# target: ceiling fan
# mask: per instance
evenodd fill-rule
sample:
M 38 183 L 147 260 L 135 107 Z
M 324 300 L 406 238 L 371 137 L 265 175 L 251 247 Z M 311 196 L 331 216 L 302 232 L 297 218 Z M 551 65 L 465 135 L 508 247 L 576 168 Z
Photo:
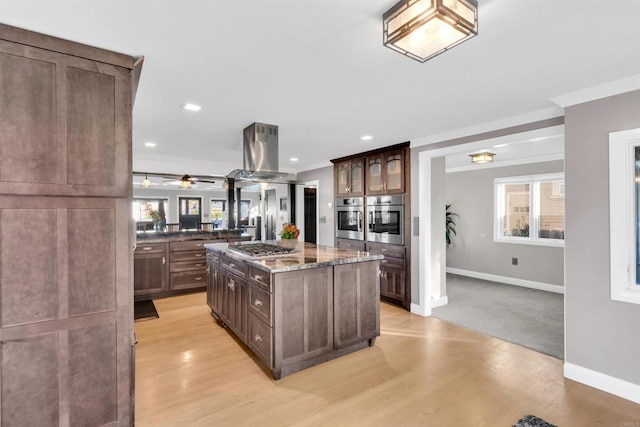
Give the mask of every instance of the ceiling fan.
M 151 184 L 147 177 L 151 176 L 152 177 L 165 178 L 164 182 L 174 183 L 183 189 L 196 188 L 198 183 L 208 183 L 213 184 L 222 181 L 226 178 L 222 176 L 199 176 L 186 174 L 182 175 L 178 175 L 161 173 L 133 172 L 134 175 L 144 175 L 145 178 L 141 186 L 145 187 L 149 187 Z M 145 181 L 149 183 L 145 185 Z

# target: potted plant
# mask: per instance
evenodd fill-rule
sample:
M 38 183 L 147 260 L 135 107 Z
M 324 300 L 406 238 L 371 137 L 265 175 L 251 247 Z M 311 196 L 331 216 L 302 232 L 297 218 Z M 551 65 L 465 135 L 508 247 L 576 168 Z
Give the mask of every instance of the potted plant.
M 281 238 L 281 245 L 288 247 L 295 247 L 298 242 L 297 238 L 298 238 L 300 232 L 296 225 L 292 223 L 284 223 L 280 234 Z
M 456 231 L 455 228 L 456 224 L 453 218 L 458 216 L 458 214 L 451 211 L 451 204 L 446 204 L 446 243 L 447 247 L 451 245 L 452 240 L 451 239 L 452 235 L 456 235 Z

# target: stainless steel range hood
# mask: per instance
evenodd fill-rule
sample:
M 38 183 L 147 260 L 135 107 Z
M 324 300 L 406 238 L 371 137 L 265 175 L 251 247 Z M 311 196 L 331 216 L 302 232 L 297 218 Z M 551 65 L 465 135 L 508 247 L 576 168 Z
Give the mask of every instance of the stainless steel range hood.
M 233 179 L 240 183 L 295 183 L 296 179 L 295 175 L 287 173 L 279 172 L 278 126 L 255 122 L 243 130 L 243 169 L 236 169 L 228 174 L 227 178 Z

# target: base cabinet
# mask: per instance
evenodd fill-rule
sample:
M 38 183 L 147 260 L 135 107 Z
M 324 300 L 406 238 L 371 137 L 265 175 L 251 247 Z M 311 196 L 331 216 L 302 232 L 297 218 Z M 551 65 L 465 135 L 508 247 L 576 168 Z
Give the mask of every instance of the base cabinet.
M 252 264 L 219 256 L 220 263 L 216 264 L 212 255 L 217 252 L 209 251 L 209 282 L 207 300 L 214 316 L 222 325 L 226 325 L 240 339 L 269 367 L 276 379 L 373 344 L 380 332 L 379 317 L 380 280 L 378 260 L 351 264 L 321 267 L 287 272 L 271 273 L 257 268 Z

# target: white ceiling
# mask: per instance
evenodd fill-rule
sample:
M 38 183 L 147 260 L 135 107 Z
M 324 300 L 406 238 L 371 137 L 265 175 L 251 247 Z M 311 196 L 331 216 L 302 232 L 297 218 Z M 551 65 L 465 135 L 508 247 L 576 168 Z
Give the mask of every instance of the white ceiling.
M 140 171 L 222 175 L 242 166 L 241 130 L 255 120 L 280 126 L 280 170 L 292 172 L 326 165 L 330 159 L 410 140 L 419 143 L 460 129 L 544 110 L 549 117 L 562 112 L 550 99 L 579 90 L 640 74 L 640 0 L 479 0 L 479 35 L 422 65 L 382 46 L 382 14 L 396 2 L 389 0 L 136 1 L 46 1 L 0 0 L 0 22 L 132 55 L 146 56 L 135 107 L 133 135 L 134 170 Z M 180 109 L 185 102 L 201 104 L 202 110 L 196 113 Z M 366 143 L 359 139 L 366 133 L 375 137 Z M 149 140 L 158 144 L 154 149 L 143 146 Z M 300 158 L 297 163 L 289 162 L 290 157 Z

